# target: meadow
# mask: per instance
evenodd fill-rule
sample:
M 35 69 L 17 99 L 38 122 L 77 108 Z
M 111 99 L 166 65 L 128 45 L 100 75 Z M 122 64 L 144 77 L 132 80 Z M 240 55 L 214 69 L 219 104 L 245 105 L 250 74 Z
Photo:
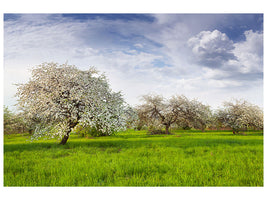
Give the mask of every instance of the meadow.
M 103 137 L 82 137 L 78 135 L 71 135 L 66 145 L 59 145 L 57 139 L 31 141 L 29 135 L 4 135 L 4 186 L 119 186 L 263 186 L 263 132 L 250 131 L 243 135 L 234 135 L 229 131 L 210 131 L 204 132 L 188 130 L 172 131 L 174 135 L 149 135 L 144 131 L 127 130 L 116 135 Z

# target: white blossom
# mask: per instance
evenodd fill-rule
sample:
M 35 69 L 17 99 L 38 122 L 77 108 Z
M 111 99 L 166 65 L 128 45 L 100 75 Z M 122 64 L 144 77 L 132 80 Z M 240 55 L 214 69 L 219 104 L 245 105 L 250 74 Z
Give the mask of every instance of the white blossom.
M 44 63 L 32 69 L 32 76 L 28 83 L 18 85 L 18 89 L 17 96 L 19 97 L 18 106 L 26 112 L 29 119 L 35 119 L 39 122 L 35 132 L 35 136 L 40 135 L 50 135 L 62 137 L 67 136 L 77 124 L 84 126 L 90 126 L 96 128 L 104 134 L 109 135 L 124 128 L 125 124 L 125 119 L 123 118 L 124 106 L 124 102 L 121 93 L 113 92 L 110 88 L 105 75 L 98 73 L 95 68 L 91 68 L 85 71 L 81 71 L 77 67 L 65 64 L 61 65 L 54 63 Z
M 263 111 L 257 106 L 250 103 L 246 101 L 235 100 L 235 102 L 225 102 L 224 105 L 224 109 L 221 109 L 217 111 L 216 116 L 217 120 L 224 126 L 228 126 L 232 128 L 234 133 L 238 133 L 242 128 L 249 128 L 247 127 L 262 129 L 263 127 Z

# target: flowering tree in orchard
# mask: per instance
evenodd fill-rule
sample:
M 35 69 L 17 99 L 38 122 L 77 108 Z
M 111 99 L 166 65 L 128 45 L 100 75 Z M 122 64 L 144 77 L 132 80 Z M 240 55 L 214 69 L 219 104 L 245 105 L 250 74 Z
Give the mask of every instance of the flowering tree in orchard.
M 148 123 L 149 124 L 155 125 L 157 122 L 161 125 L 165 126 L 165 134 L 169 134 L 169 129 L 172 123 L 173 124 L 177 119 L 177 115 L 174 113 L 172 108 L 168 101 L 163 98 L 162 96 L 158 95 L 145 95 L 141 98 L 144 102 L 143 104 L 138 106 L 137 108 L 140 116 L 142 116 L 142 119 Z
M 250 103 L 246 101 L 240 101 L 236 100 L 235 102 L 225 102 L 224 104 L 224 108 L 217 111 L 216 115 L 217 121 L 218 121 L 225 126 L 229 126 L 233 129 L 233 133 L 236 134 L 237 133 L 243 128 L 247 129 L 249 127 L 253 128 L 262 129 L 263 127 L 263 110 L 261 109 L 257 106 Z
M 125 121 L 123 116 L 124 112 L 124 101 L 120 93 L 113 92 L 110 88 L 105 75 L 98 73 L 95 68 L 83 71 L 74 66 L 65 64 L 61 65 L 54 63 L 44 63 L 32 69 L 32 77 L 27 83 L 18 85 L 18 89 L 17 93 L 18 99 L 18 107 L 27 113 L 25 117 L 39 122 L 35 129 L 34 137 L 39 137 L 43 135 L 48 135 L 53 137 L 57 136 L 62 138 L 61 144 L 65 144 L 69 137 L 70 133 L 77 125 L 88 126 L 92 127 L 99 131 L 104 135 L 109 135 L 124 128 L 125 126 Z
M 201 103 L 196 100 L 190 100 L 184 96 L 174 96 L 167 100 L 162 97 L 163 96 L 157 95 L 146 95 L 142 97 L 144 102 L 145 103 L 137 107 L 139 119 L 141 115 L 144 123 L 149 124 L 153 124 L 153 125 L 157 124 L 165 126 L 165 133 L 169 135 L 169 130 L 170 126 L 174 123 L 184 122 L 186 121 L 196 128 L 199 128 L 204 131 L 204 130 L 211 119 L 211 111 L 209 107 Z
M 211 123 L 212 115 L 212 113 L 209 106 L 203 104 L 195 99 L 191 100 L 186 97 L 182 95 L 180 96 L 173 96 L 170 100 L 170 104 L 172 105 L 173 111 L 177 116 L 177 121 L 179 125 L 179 122 L 187 122 L 191 126 L 195 128 L 198 128 L 204 131 L 207 125 Z

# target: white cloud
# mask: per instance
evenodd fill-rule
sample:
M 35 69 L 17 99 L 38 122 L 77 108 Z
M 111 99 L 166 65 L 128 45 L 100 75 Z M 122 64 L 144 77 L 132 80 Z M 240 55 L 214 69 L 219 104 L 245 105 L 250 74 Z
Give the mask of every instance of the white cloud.
M 234 48 L 233 43 L 227 36 L 227 35 L 217 30 L 213 30 L 215 31 L 203 31 L 188 40 L 188 44 L 192 49 L 193 54 L 199 64 L 208 67 L 215 68 L 222 67 L 223 64 L 229 60 L 235 59 L 235 57 L 232 51 Z
M 209 79 L 220 80 L 224 79 L 234 81 L 239 81 L 239 84 L 232 83 L 233 87 L 238 86 L 248 86 L 248 81 L 252 83 L 258 79 L 262 79 L 263 65 L 263 38 L 262 33 L 254 32 L 250 30 L 243 33 L 246 37 L 245 41 L 241 41 L 235 43 L 228 38 L 227 35 L 216 30 L 212 32 L 210 31 L 203 31 L 188 40 L 188 44 L 192 49 L 192 51 L 195 56 L 195 62 L 203 66 L 202 68 L 203 76 L 204 77 Z M 232 85 L 230 84 L 222 84 L 218 82 L 218 87 L 227 87 Z
M 232 63 L 236 65 L 238 64 L 242 67 L 240 67 L 240 72 L 244 73 L 257 72 L 263 72 L 263 33 L 255 32 L 251 30 L 244 32 L 246 39 L 246 40 L 235 44 L 234 54 L 235 54 L 238 60 L 239 61 Z

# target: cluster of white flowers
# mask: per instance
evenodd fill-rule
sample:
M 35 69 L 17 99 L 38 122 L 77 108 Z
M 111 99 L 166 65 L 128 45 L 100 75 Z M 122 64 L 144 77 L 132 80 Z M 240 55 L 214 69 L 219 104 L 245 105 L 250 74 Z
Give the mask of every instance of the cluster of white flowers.
M 263 110 L 261 109 L 257 106 L 250 103 L 246 101 L 240 101 L 236 100 L 235 102 L 225 102 L 224 105 L 224 109 L 221 109 L 217 111 L 216 116 L 217 120 L 223 124 L 223 126 L 228 126 L 232 128 L 234 132 L 238 132 L 243 128 L 249 128 L 247 127 L 262 129 L 263 127 Z
M 18 85 L 18 89 L 17 96 L 19 97 L 18 104 L 21 109 L 25 111 L 28 119 L 37 119 L 36 121 L 40 122 L 34 134 L 38 136 L 46 134 L 56 136 L 68 135 L 77 124 L 94 127 L 99 131 L 108 134 L 123 129 L 125 125 L 125 120 L 123 116 L 124 110 L 124 101 L 121 94 L 113 92 L 110 88 L 106 78 L 103 74 L 99 74 L 94 67 L 86 71 L 82 71 L 74 66 L 66 65 L 68 64 L 59 65 L 55 63 L 44 63 L 37 67 L 32 69 L 32 76 L 28 83 Z

